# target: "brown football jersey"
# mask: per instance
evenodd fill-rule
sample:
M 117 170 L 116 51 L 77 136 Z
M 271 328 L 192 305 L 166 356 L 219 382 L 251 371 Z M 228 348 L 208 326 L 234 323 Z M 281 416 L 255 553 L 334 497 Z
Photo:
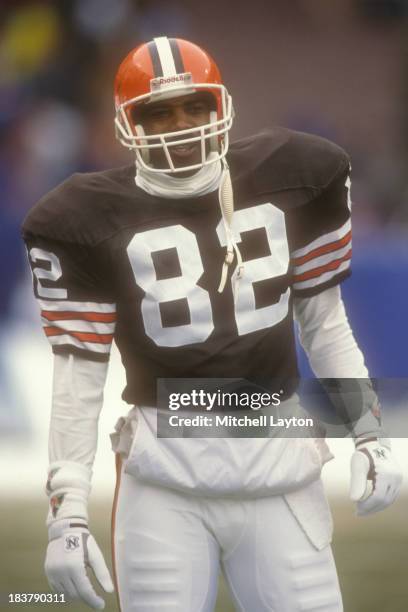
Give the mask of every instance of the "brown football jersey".
M 276 127 L 232 144 L 228 156 L 236 205 L 231 228 L 244 260 L 244 272 L 233 297 L 234 265 L 223 293 L 218 290 L 226 242 L 217 191 L 197 198 L 169 199 L 151 196 L 135 185 L 135 165 L 89 174 L 75 174 L 40 200 L 28 215 L 22 228 L 33 272 L 35 294 L 40 302 L 43 327 L 55 353 L 77 353 L 90 360 L 108 360 L 113 339 L 119 348 L 128 379 L 123 398 L 130 403 L 156 405 L 156 378 L 242 378 L 252 381 L 294 381 L 298 375 L 293 327 L 292 296 L 312 296 L 338 283 L 350 274 L 351 238 L 348 186 L 349 158 L 343 150 L 325 139 Z M 290 394 L 294 390 L 292 384 L 284 389 Z

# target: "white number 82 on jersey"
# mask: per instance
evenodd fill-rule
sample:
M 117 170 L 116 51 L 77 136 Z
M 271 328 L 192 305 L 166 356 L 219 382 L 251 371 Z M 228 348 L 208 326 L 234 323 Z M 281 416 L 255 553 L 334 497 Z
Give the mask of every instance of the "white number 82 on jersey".
M 146 293 L 142 301 L 142 313 L 146 334 L 159 346 L 174 347 L 204 342 L 214 330 L 212 311 L 209 293 L 197 284 L 204 271 L 198 244 L 194 233 L 181 225 L 172 225 L 135 234 L 127 248 L 129 258 L 136 282 Z M 287 241 L 284 213 L 269 202 L 253 207 L 235 211 L 232 226 L 234 237 L 237 243 L 241 242 L 241 233 L 260 228 L 265 229 L 271 254 L 245 263 L 244 275 L 239 282 L 239 290 L 235 304 L 235 318 L 239 336 L 258 330 L 276 325 L 287 316 L 290 288 L 282 293 L 277 303 L 256 309 L 253 282 L 274 278 L 287 273 L 289 262 L 289 249 Z M 157 280 L 151 253 L 175 247 L 177 253 L 182 275 L 173 278 Z M 188 303 L 190 314 L 190 323 L 173 327 L 163 327 L 160 312 L 160 303 L 175 300 L 185 298 Z M 226 240 L 223 222 L 221 220 L 216 229 L 221 246 L 225 246 Z M 236 270 L 231 277 L 233 282 L 236 275 Z

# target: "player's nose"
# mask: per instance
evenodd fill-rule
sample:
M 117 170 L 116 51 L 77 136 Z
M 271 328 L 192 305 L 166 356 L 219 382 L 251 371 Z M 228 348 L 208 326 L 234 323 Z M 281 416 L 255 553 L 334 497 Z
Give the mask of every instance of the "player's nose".
M 187 129 L 193 126 L 191 118 L 182 107 L 174 108 L 173 115 L 173 119 L 174 131 L 178 131 L 180 130 Z

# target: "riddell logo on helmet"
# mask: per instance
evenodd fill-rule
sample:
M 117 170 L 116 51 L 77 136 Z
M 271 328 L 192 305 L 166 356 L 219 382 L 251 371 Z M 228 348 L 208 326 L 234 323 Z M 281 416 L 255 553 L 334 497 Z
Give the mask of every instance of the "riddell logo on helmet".
M 185 81 L 186 79 L 186 75 L 184 74 L 178 74 L 173 76 L 165 78 L 161 77 L 158 81 L 160 85 L 162 85 L 176 82 Z
M 180 85 L 180 84 L 187 85 L 192 85 L 192 73 L 180 73 L 171 76 L 165 77 L 158 77 L 151 80 L 151 91 L 156 92 L 164 88 Z

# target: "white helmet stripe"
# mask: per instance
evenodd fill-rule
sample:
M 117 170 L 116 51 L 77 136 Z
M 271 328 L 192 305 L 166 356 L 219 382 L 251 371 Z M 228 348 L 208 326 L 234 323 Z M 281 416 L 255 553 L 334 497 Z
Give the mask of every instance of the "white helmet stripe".
M 154 39 L 158 52 L 161 64 L 164 77 L 171 76 L 177 74 L 175 63 L 171 47 L 168 37 L 160 37 Z

